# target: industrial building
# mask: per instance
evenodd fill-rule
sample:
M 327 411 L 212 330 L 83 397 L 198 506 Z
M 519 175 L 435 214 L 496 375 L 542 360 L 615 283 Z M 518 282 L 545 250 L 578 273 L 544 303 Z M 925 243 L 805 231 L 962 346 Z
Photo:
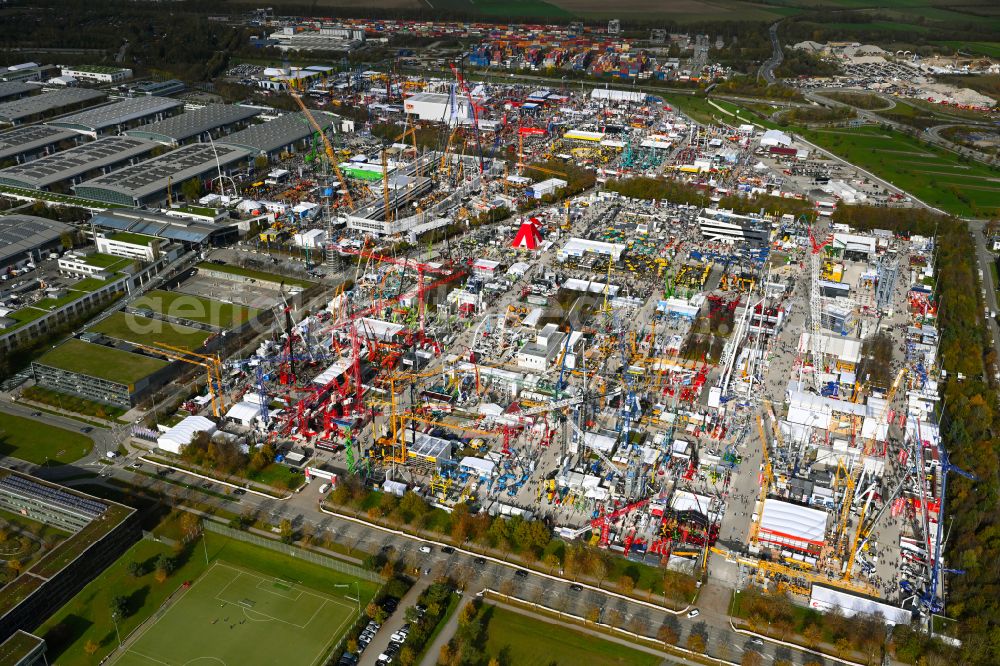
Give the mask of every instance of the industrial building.
M 738 242 L 748 242 L 757 246 L 766 246 L 770 242 L 771 232 L 771 223 L 762 219 L 721 210 L 705 208 L 698 217 L 701 233 L 705 240 L 731 243 Z
M 49 123 L 51 125 L 68 129 L 96 138 L 104 135 L 120 133 L 143 124 L 161 120 L 181 111 L 183 102 L 163 97 L 141 97 L 127 99 L 64 117 Z
M 210 180 L 222 175 L 228 175 L 238 165 L 248 161 L 246 152 L 235 147 L 223 145 L 192 144 L 151 159 L 76 185 L 73 189 L 78 196 L 105 202 L 131 206 L 158 205 L 166 202 L 169 197 L 178 197 L 183 183 L 189 179 Z
M 167 382 L 171 374 L 170 364 L 165 361 L 115 347 L 85 342 L 73 337 L 32 362 L 32 371 L 37 382 L 44 387 L 97 402 L 129 409 Z
M 17 81 L 11 81 L 9 82 L 0 82 L 0 102 L 6 102 L 22 98 L 38 92 L 40 90 L 39 86 Z
M 265 155 L 269 158 L 276 158 L 281 152 L 290 152 L 306 146 L 314 131 L 306 116 L 301 113 L 287 113 L 267 122 L 252 125 L 221 140 L 218 144 L 239 148 L 253 155 Z M 353 131 L 353 123 L 348 123 L 350 130 L 341 124 L 341 119 L 335 115 L 318 111 L 311 114 L 325 131 Z
M 72 77 L 78 80 L 96 83 L 119 83 L 132 77 L 133 73 L 131 69 L 125 68 L 96 65 L 82 65 L 74 67 L 63 67 L 61 70 L 62 75 Z
M 446 122 L 450 125 L 461 124 L 472 124 L 474 116 L 468 99 L 461 95 L 425 92 L 412 95 L 404 101 L 404 109 L 407 114 L 416 115 L 420 121 Z
M 0 68 L 0 81 L 7 82 L 41 82 L 59 74 L 58 68 L 52 65 L 44 65 L 32 62 L 27 62 Z
M 117 208 L 95 214 L 91 220 L 95 227 L 113 232 L 125 232 L 153 237 L 166 241 L 174 241 L 188 248 L 206 245 L 224 245 L 237 240 L 239 232 L 235 225 L 222 225 L 180 216 L 175 216 L 147 210 Z
M 61 236 L 73 229 L 65 223 L 35 216 L 16 214 L 0 216 L 0 270 L 30 260 L 38 260 L 49 251 L 61 247 Z
M 217 140 L 235 130 L 243 128 L 254 117 L 259 114 L 259 110 L 251 107 L 234 105 L 211 104 L 207 106 L 124 132 L 129 136 L 146 139 L 170 146 L 178 146 L 190 143 L 207 141 L 211 138 Z
M 12 636 L 28 638 L 14 655 L 5 652 L 5 664 L 31 665 L 44 662 L 44 641 L 24 632 L 37 628 L 141 538 L 141 528 L 136 509 L 112 501 L 98 498 L 3 467 L 0 471 L 0 503 L 8 510 L 40 523 L 71 533 L 57 548 L 52 549 L 19 575 L 15 583 L 18 593 L 9 597 L 0 618 L 0 638 L 7 647 Z
M 94 90 L 74 88 L 67 88 L 11 101 L 0 104 L 0 124 L 19 125 L 35 122 L 97 104 L 107 99 L 105 93 Z
M 149 155 L 159 144 L 151 141 L 123 136 L 109 136 L 26 163 L 0 170 L 0 184 L 30 189 L 68 192 L 70 187 L 85 180 L 137 162 Z
M 6 166 L 23 163 L 54 152 L 70 148 L 78 144 L 82 138 L 79 134 L 63 129 L 42 125 L 31 125 L 16 128 L 0 134 L 0 165 Z
M 187 89 L 187 85 L 181 81 L 176 79 L 170 79 L 165 81 L 150 82 L 146 82 L 135 85 L 131 88 L 132 95 L 161 96 L 165 97 L 183 92 Z

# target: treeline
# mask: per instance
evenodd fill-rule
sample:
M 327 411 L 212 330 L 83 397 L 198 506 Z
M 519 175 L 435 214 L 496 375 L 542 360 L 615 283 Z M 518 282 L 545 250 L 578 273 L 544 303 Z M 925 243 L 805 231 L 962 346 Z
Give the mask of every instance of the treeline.
M 840 72 L 839 66 L 834 62 L 829 61 L 805 50 L 785 47 L 782 62 L 775 70 L 775 74 L 780 77 L 787 78 L 795 78 L 801 76 L 813 77 L 820 76 L 833 76 Z
M 947 515 L 951 538 L 946 551 L 948 567 L 963 570 L 965 575 L 949 575 L 946 580 L 947 613 L 959 621 L 961 664 L 995 665 L 1000 651 L 1000 437 L 996 406 L 1000 396 L 990 382 L 996 360 L 983 323 L 977 283 L 975 243 L 964 221 L 919 210 L 840 206 L 832 221 L 849 224 L 859 230 L 886 229 L 904 235 L 937 236 L 936 276 L 941 366 L 949 373 L 944 389 L 941 429 L 943 444 L 955 465 L 977 476 L 975 483 L 954 473 L 948 477 Z
M 790 109 L 782 114 L 781 120 L 787 123 L 799 123 L 803 124 L 818 123 L 832 123 L 845 121 L 856 117 L 856 111 L 852 108 L 844 106 L 830 107 L 800 107 Z
M 804 100 L 802 93 L 796 89 L 779 83 L 767 84 L 759 82 L 755 77 L 745 76 L 738 76 L 719 83 L 714 90 L 717 94 L 727 94 L 739 96 L 786 100 Z
M 520 516 L 491 516 L 464 503 L 457 504 L 450 514 L 427 503 L 425 499 L 413 492 L 407 492 L 402 497 L 368 489 L 354 477 L 347 477 L 341 481 L 328 497 L 332 503 L 366 513 L 369 520 L 434 532 L 457 545 L 471 544 L 516 556 L 551 573 L 559 571 L 565 576 L 574 579 L 585 577 L 596 579 L 600 585 L 609 580 L 625 595 L 640 590 L 665 596 L 679 602 L 690 599 L 696 588 L 695 578 L 673 571 L 663 571 L 613 556 L 608 551 L 554 538 L 548 526 L 540 520 L 527 520 Z M 386 556 L 381 553 L 369 558 L 365 565 L 373 569 L 388 568 L 393 562 L 380 560 Z
M 676 204 L 708 206 L 711 202 L 708 190 L 702 187 L 682 181 L 645 177 L 637 177 L 610 181 L 605 184 L 605 190 L 616 192 L 625 197 L 637 199 L 664 201 Z M 763 194 L 747 196 L 737 193 L 721 197 L 717 207 L 741 214 L 761 213 L 777 215 L 791 214 L 796 216 L 813 210 L 809 201 Z

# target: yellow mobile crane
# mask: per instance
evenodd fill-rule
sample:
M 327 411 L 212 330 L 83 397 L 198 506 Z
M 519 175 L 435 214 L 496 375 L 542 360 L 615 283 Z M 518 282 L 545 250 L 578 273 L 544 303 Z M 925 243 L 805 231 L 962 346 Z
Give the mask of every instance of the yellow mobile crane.
M 295 92 L 290 90 L 289 93 L 299 106 L 313 128 L 320 136 L 324 146 L 324 150 L 326 154 L 342 188 L 345 199 L 350 209 L 354 209 L 354 203 L 349 191 L 347 183 L 339 167 L 336 154 L 325 133 L 299 95 Z

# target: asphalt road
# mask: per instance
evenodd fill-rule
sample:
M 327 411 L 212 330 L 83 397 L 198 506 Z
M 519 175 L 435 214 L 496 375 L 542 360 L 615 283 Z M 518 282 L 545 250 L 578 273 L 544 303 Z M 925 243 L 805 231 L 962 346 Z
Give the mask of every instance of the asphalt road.
M 776 77 L 774 71 L 783 61 L 783 53 L 777 33 L 778 27 L 781 21 L 777 21 L 769 26 L 769 34 L 772 45 L 772 56 L 761 65 L 759 72 L 759 76 L 764 78 L 768 84 L 772 84 L 776 82 Z

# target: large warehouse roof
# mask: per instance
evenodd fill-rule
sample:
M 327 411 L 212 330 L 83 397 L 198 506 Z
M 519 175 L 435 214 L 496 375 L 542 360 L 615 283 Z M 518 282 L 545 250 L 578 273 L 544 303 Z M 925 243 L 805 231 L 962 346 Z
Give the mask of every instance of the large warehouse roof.
M 7 132 L 0 134 L 0 162 L 18 154 L 32 151 L 62 141 L 80 137 L 77 133 L 65 129 L 41 125 L 30 125 L 16 128 Z
M 811 590 L 810 607 L 826 613 L 838 608 L 846 617 L 851 617 L 859 613 L 869 615 L 881 615 L 889 626 L 900 624 L 907 625 L 914 619 L 911 611 L 891 605 L 870 597 L 853 594 L 830 587 L 814 584 Z
M 227 137 L 218 143 L 241 148 L 251 153 L 271 153 L 308 137 L 313 133 L 313 129 L 305 115 L 301 112 L 284 114 L 273 120 L 246 128 Z M 317 122 L 325 129 L 333 125 L 337 117 L 328 113 L 313 111 L 312 113 Z
M 760 532 L 763 538 L 765 534 L 773 536 L 773 540 L 793 546 L 807 542 L 813 544 L 820 544 L 824 543 L 827 518 L 828 512 L 775 499 L 766 499 L 760 519 Z
M 111 136 L 94 141 L 29 162 L 0 170 L 0 184 L 36 189 L 42 189 L 101 168 L 112 166 L 135 157 L 147 154 L 160 145 L 154 142 L 125 136 Z
M 119 201 L 123 196 L 139 200 L 156 193 L 165 193 L 170 181 L 177 185 L 191 178 L 198 178 L 246 158 L 246 153 L 236 148 L 218 144 L 214 147 L 208 144 L 191 144 L 138 164 L 123 168 L 77 185 L 74 189 L 78 195 L 105 201 Z
M 41 114 L 54 113 L 63 108 L 76 105 L 86 101 L 103 99 L 105 94 L 99 91 L 77 88 L 67 88 L 7 102 L 0 105 L 0 122 L 16 123 L 24 119 Z
M 71 129 L 93 132 L 141 118 L 157 113 L 171 110 L 184 105 L 180 101 L 162 97 L 139 97 L 122 100 L 115 103 L 87 110 L 61 118 L 48 124 Z
M 0 216 L 0 265 L 4 265 L 10 260 L 34 250 L 36 248 L 59 239 L 61 235 L 72 229 L 69 225 L 56 221 L 29 215 L 15 215 Z
M 191 111 L 128 131 L 126 135 L 144 138 L 163 143 L 179 143 L 206 132 L 252 118 L 260 113 L 258 109 L 235 105 L 211 104 L 202 108 Z
M 152 236 L 165 239 L 191 243 L 203 243 L 214 234 L 224 232 L 230 228 L 212 223 L 137 209 L 132 210 L 119 208 L 94 215 L 92 221 L 97 227 Z
M 11 81 L 0 82 L 0 100 L 6 100 L 10 98 L 23 96 L 39 89 L 37 85 L 28 84 L 23 82 Z

